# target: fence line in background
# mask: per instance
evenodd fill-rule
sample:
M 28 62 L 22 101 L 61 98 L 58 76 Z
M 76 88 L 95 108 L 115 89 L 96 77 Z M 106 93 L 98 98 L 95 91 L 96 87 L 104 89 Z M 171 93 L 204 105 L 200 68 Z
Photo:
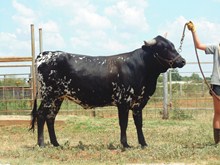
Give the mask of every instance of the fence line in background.
M 169 78 L 168 85 L 168 101 L 167 110 L 168 116 L 170 112 L 177 110 L 190 111 L 208 110 L 209 111 L 213 109 L 212 98 L 209 94 L 209 92 L 205 85 L 202 81 L 198 82 L 193 82 L 189 81 L 184 83 L 178 82 L 173 82 Z M 12 86 L 8 87 L 0 85 L 0 113 L 9 114 L 30 114 L 30 110 L 32 109 L 31 99 L 29 99 L 31 94 L 31 89 L 27 78 L 20 78 L 19 76 L 18 80 L 22 80 L 25 81 L 24 84 L 19 84 Z M 150 116 L 148 115 L 158 116 L 162 117 L 163 107 L 163 84 L 158 82 L 157 87 L 155 92 L 144 109 L 144 114 Z M 94 110 L 85 110 L 78 105 L 70 101 L 65 100 L 62 106 L 60 112 L 64 114 L 94 114 Z M 117 112 L 116 107 L 105 107 L 103 108 L 96 108 L 95 111 L 101 116 L 116 116 Z M 0 82 L 6 78 L 7 81 L 7 75 L 4 75 L 2 79 L 0 76 Z M 38 104 L 41 103 L 39 99 Z M 27 77 L 29 75 L 23 75 Z M 6 93 L 9 96 L 5 96 Z

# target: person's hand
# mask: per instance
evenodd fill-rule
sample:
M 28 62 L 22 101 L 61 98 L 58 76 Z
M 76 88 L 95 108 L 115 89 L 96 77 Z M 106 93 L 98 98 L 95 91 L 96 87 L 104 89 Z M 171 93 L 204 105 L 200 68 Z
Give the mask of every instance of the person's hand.
M 190 31 L 195 32 L 196 30 L 196 29 L 192 21 L 190 21 L 187 23 L 187 27 Z

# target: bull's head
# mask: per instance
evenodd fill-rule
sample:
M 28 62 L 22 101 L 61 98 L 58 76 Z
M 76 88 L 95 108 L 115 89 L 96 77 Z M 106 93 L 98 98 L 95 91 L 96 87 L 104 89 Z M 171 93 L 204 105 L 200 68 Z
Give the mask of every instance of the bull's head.
M 161 36 L 157 36 L 157 37 L 149 41 L 148 42 L 144 41 L 144 46 L 142 46 L 142 48 L 143 50 L 152 52 L 155 59 L 162 65 L 168 69 L 169 68 L 177 68 L 175 67 L 182 68 L 185 64 L 186 62 L 184 58 L 182 58 L 175 48 L 173 44 L 173 43 Z

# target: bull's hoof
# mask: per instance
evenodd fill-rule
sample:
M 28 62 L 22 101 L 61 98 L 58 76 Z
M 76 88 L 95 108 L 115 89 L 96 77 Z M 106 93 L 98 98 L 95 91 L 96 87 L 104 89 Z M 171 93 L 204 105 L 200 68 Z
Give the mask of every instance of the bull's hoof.
M 58 142 L 54 142 L 52 143 L 54 147 L 59 147 L 60 146 Z
M 141 144 L 141 148 L 144 149 L 149 146 L 145 143 L 146 144 Z
M 42 141 L 38 141 L 38 145 L 40 148 L 44 148 L 45 147 L 45 143 Z
M 41 148 L 45 148 L 45 144 L 39 144 L 37 145 Z
M 122 143 L 123 148 L 131 148 L 130 144 L 129 146 L 128 143 L 124 143 L 123 145 Z

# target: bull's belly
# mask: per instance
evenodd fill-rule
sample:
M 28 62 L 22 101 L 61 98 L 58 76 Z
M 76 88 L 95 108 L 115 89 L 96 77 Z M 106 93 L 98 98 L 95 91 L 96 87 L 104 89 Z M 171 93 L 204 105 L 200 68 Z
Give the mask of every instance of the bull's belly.
M 110 106 L 114 106 L 115 105 L 111 98 L 112 97 L 100 97 L 100 96 L 98 97 L 94 95 L 88 96 L 84 96 L 78 97 L 69 95 L 66 95 L 62 97 L 69 99 L 68 100 L 72 101 L 81 106 L 85 109 L 90 109 L 98 107 Z

